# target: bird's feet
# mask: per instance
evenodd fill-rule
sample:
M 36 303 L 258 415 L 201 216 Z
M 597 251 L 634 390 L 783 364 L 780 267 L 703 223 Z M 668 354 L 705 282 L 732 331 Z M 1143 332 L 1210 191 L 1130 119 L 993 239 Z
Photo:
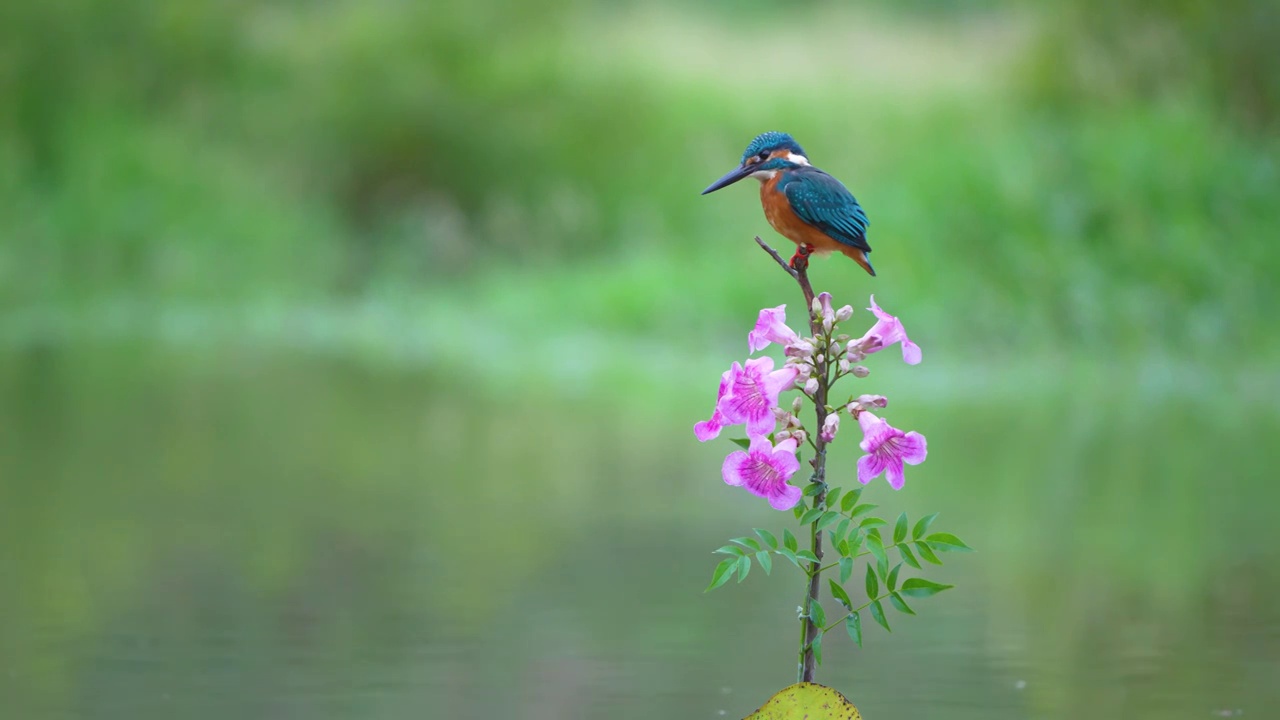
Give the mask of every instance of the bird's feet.
M 790 260 L 790 266 L 795 270 L 799 272 L 807 271 L 809 255 L 815 250 L 812 246 L 806 244 L 802 244 L 797 247 L 796 252 Z

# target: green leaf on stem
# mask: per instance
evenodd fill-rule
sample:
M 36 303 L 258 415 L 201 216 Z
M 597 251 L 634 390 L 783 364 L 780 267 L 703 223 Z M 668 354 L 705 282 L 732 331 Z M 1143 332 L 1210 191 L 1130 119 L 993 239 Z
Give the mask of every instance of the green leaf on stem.
M 853 508 L 849 513 L 850 517 L 855 517 L 870 512 L 880 506 L 869 503 L 864 503 Z
M 820 628 L 826 625 L 825 609 L 815 600 L 810 603 L 810 613 L 813 623 Z
M 917 541 L 915 544 L 917 552 L 919 552 L 921 558 L 930 563 L 937 565 L 943 565 L 942 561 L 937 556 L 931 548 L 923 541 Z
M 861 494 L 861 488 L 856 488 L 844 494 L 841 500 L 840 507 L 843 512 L 848 513 L 856 504 Z
M 853 555 L 850 545 L 847 539 L 841 539 L 836 545 L 837 550 L 843 557 L 849 557 Z
M 921 578 L 909 578 L 903 584 L 901 590 L 901 594 L 912 597 L 928 597 L 954 587 L 953 585 L 941 584 Z
M 715 554 L 717 553 L 724 554 L 739 556 L 743 555 L 744 551 L 739 547 L 735 545 L 725 545 L 712 552 Z
M 925 539 L 933 549 L 942 552 L 970 552 L 973 550 L 956 536 L 950 533 L 934 533 L 927 536 Z
M 893 543 L 900 543 L 906 539 L 909 523 L 905 510 L 899 516 L 896 521 L 893 536 Z
M 826 500 L 826 507 L 833 508 L 838 506 L 839 498 L 842 491 L 840 487 L 833 487 L 828 489 Z
M 763 548 L 758 541 L 753 538 L 747 537 L 741 537 L 737 538 L 733 538 L 731 542 L 739 544 L 753 551 L 761 551 Z
M 799 503 L 791 509 L 794 517 L 798 520 L 802 516 L 806 509 L 806 507 L 803 503 Z
M 875 558 L 878 565 L 887 570 L 887 556 L 881 539 L 878 533 L 873 530 L 866 536 L 866 545 L 868 550 Z
M 823 485 L 821 483 L 811 482 L 804 489 L 802 494 L 806 497 L 812 497 L 821 493 L 823 489 Z
M 866 594 L 869 600 L 875 599 L 878 595 L 879 591 L 879 581 L 873 566 L 868 564 L 865 581 L 865 588 Z
M 708 592 L 721 586 L 730 578 L 737 563 L 737 558 L 727 558 L 719 563 L 713 572 L 713 576 L 710 584 L 703 592 Z
M 767 544 L 769 548 L 776 550 L 778 547 L 778 542 L 775 536 L 768 531 L 756 528 L 754 532 Z
M 846 618 L 846 630 L 850 638 L 860 647 L 862 646 L 862 632 L 860 614 L 855 611 Z
M 839 513 L 832 511 L 823 512 L 817 523 L 817 529 L 821 530 L 833 524 L 842 517 Z
M 897 563 L 889 573 L 886 582 L 886 586 L 890 592 L 897 590 L 897 582 L 900 570 L 903 564 L 904 563 Z
M 817 665 L 822 665 L 822 634 L 818 634 L 814 639 L 810 646 L 812 650 Z
M 920 569 L 922 567 L 912 551 L 909 544 L 905 543 L 897 546 L 904 562 L 908 565 L 916 569 Z
M 839 561 L 840 581 L 842 583 L 848 582 L 852 574 L 854 567 L 854 558 L 845 556 Z
M 744 581 L 749 573 L 751 566 L 751 558 L 748 556 L 743 556 L 737 560 L 738 584 Z
M 798 549 L 798 542 L 795 536 L 788 529 L 784 529 L 784 546 L 794 552 Z
M 794 551 L 786 547 L 778 549 L 778 554 L 789 560 L 794 565 L 798 568 L 802 568 L 803 569 Z
M 800 519 L 800 525 L 809 525 L 818 519 L 824 512 L 821 508 L 813 508 L 804 513 L 804 514 Z
M 912 540 L 918 540 L 924 536 L 932 522 L 938 517 L 939 513 L 936 512 L 919 519 L 912 530 Z
M 852 603 L 850 597 L 840 584 L 833 580 L 829 579 L 830 590 L 832 595 L 847 611 L 852 609 Z
M 771 574 L 771 570 L 772 562 L 770 554 L 766 551 L 763 551 L 756 554 L 755 557 L 757 561 L 767 575 Z
M 897 610 L 905 614 L 912 615 L 916 615 L 915 611 L 911 609 L 899 593 L 895 592 L 890 595 L 890 602 Z
M 840 522 L 835 531 L 836 537 L 841 540 L 847 537 L 847 534 L 851 524 L 851 519 L 845 518 Z
M 886 629 L 886 631 L 892 632 L 892 631 L 885 617 L 882 606 L 879 600 L 871 602 L 869 609 L 874 620 Z
M 744 450 L 749 450 L 750 446 L 750 440 L 745 438 L 732 438 L 731 441 L 732 442 L 740 447 Z
M 806 549 L 804 550 L 800 550 L 795 553 L 798 558 L 802 560 L 806 560 L 813 563 L 820 563 L 820 561 L 812 551 Z
M 887 525 L 887 521 L 875 516 L 865 518 L 859 523 L 859 528 L 866 529 L 874 528 Z

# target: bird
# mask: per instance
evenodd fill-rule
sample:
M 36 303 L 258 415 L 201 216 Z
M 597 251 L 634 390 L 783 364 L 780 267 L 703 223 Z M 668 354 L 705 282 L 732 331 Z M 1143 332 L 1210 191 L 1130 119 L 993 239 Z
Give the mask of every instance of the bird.
M 705 195 L 733 184 L 747 177 L 755 177 L 761 182 L 760 197 L 766 218 L 774 230 L 799 246 L 791 261 L 792 268 L 801 268 L 811 253 L 821 257 L 838 251 L 855 261 L 873 278 L 876 273 L 868 258 L 871 249 L 866 237 L 869 219 L 857 200 L 839 180 L 812 165 L 800 145 L 788 133 L 771 131 L 755 136 L 743 153 L 740 165 L 707 187 L 701 194 Z

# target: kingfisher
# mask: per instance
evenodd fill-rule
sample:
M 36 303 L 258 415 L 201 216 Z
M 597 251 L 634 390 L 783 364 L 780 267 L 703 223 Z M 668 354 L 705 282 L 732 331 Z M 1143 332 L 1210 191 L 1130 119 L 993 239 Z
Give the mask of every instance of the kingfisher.
M 802 267 L 810 254 L 823 256 L 837 250 L 855 261 L 871 276 L 877 275 L 868 258 L 871 249 L 865 236 L 870 220 L 853 195 L 839 180 L 811 165 L 800 145 L 787 133 L 773 131 L 760 134 L 752 140 L 743 153 L 740 165 L 702 191 L 703 196 L 754 175 L 761 183 L 761 201 L 766 218 L 774 230 L 799 246 L 791 261 L 792 267 Z

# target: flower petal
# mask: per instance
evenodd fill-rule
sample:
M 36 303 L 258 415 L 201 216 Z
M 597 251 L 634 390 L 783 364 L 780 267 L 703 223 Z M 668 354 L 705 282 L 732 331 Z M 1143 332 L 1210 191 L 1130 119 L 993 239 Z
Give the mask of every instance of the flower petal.
M 796 365 L 787 365 L 782 368 L 772 372 L 764 377 L 764 382 L 766 395 L 772 399 L 772 404 L 777 404 L 777 397 L 781 392 L 791 388 L 800 372 Z
M 768 498 L 769 504 L 775 509 L 784 511 L 792 509 L 801 501 L 803 493 L 800 488 L 787 484 L 780 485 L 779 491 Z
M 896 461 L 890 460 L 886 462 L 886 478 L 891 487 L 895 490 L 901 490 L 905 483 L 904 470 L 901 460 Z
M 874 455 L 869 454 L 861 457 L 857 463 L 857 478 L 860 483 L 865 485 L 885 471 L 885 464 L 883 460 Z
M 903 358 L 906 363 L 910 365 L 915 365 L 920 363 L 922 359 L 922 353 L 920 347 L 908 339 L 904 336 L 902 344 Z
M 913 431 L 905 434 L 903 438 L 899 441 L 899 446 L 903 461 L 909 464 L 917 465 L 925 461 L 927 454 L 927 444 L 926 439 L 922 434 Z
M 699 422 L 695 424 L 694 429 L 696 438 L 701 442 L 705 442 L 718 437 L 725 423 L 722 415 L 717 410 L 709 420 Z
M 747 452 L 741 450 L 730 453 L 725 459 L 722 466 L 722 476 L 726 484 L 733 486 L 741 486 L 746 482 L 746 478 L 744 474 L 744 467 L 749 461 L 749 456 Z
M 797 443 L 793 437 L 781 442 L 773 449 L 772 456 L 773 465 L 782 475 L 784 479 L 789 479 L 799 468 L 799 462 L 795 454 Z
M 798 335 L 785 324 L 785 304 L 774 308 L 761 309 L 755 326 L 748 336 L 749 351 L 753 353 L 766 347 L 771 343 L 777 343 L 785 345 L 797 339 Z

